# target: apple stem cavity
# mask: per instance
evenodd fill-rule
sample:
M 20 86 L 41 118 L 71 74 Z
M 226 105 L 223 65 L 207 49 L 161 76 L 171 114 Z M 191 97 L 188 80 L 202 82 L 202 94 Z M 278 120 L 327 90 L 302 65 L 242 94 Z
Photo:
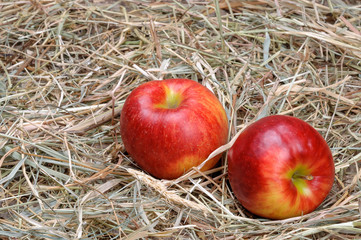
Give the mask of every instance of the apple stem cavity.
M 169 109 L 174 109 L 178 107 L 180 105 L 181 101 L 181 97 L 179 96 L 180 95 L 174 92 L 171 92 L 167 97 L 166 102 L 167 102 L 166 104 Z
M 156 105 L 157 107 L 165 109 L 175 109 L 179 107 L 183 99 L 180 93 L 169 88 L 167 88 L 165 89 L 166 93 L 164 94 L 166 94 L 164 102 Z
M 314 179 L 315 178 L 311 175 L 306 175 L 295 172 L 292 176 L 292 179 L 300 179 L 298 178 L 310 181 Z

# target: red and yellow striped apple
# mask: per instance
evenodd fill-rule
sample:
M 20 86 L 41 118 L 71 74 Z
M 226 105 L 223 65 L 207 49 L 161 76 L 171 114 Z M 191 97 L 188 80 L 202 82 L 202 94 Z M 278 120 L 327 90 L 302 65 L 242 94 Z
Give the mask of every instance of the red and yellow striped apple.
M 283 219 L 302 215 L 312 212 L 322 203 L 330 191 L 334 181 L 335 169 L 331 151 L 323 137 L 311 126 L 302 120 L 289 116 L 274 115 L 260 119 L 246 128 L 238 137 L 228 153 L 228 171 L 231 187 L 236 197 L 247 210 L 259 216 L 272 219 Z
M 224 108 L 214 94 L 201 84 L 189 79 L 167 79 L 169 80 L 151 81 L 143 84 L 132 91 L 125 101 L 121 114 L 120 131 L 125 148 L 129 154 L 141 168 L 157 178 L 168 179 L 173 179 L 181 176 L 191 168 L 197 166 L 205 160 L 211 152 L 227 142 L 228 130 L 228 122 Z M 201 170 L 205 171 L 213 167 L 221 156 L 216 156 L 205 164 Z

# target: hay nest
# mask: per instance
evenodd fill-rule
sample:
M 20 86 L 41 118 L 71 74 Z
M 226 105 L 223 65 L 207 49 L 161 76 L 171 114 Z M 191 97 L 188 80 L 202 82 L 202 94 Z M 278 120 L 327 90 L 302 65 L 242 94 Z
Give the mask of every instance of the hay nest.
M 360 169 L 361 153 L 361 8 L 357 0 L 267 0 L 245 1 L 230 0 L 216 1 L 117 1 L 113 0 L 69 1 L 32 0 L 28 1 L 6 1 L 0 3 L 0 189 L 0 239 L 130 239 L 149 238 L 222 239 L 356 239 L 361 237 Z M 230 121 L 230 140 L 245 126 L 266 115 L 277 114 L 293 115 L 306 121 L 316 128 L 325 138 L 332 150 L 336 167 L 336 180 L 329 196 L 317 210 L 304 216 L 278 221 L 258 218 L 245 211 L 235 198 L 228 184 L 226 158 L 216 168 L 204 173 L 193 169 L 191 173 L 174 181 L 157 180 L 141 171 L 124 151 L 119 133 L 119 115 L 124 101 L 133 88 L 149 80 L 177 77 L 194 79 L 211 89 L 224 105 Z

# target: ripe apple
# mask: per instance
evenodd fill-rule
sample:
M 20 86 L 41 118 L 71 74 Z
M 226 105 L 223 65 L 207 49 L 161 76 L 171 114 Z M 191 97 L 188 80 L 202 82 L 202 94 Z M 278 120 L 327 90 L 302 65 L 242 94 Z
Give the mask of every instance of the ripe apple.
M 251 212 L 259 216 L 272 219 L 283 219 L 303 215 L 311 212 L 317 208 L 327 196 L 334 182 L 335 169 L 331 151 L 323 137 L 311 126 L 305 122 L 297 118 L 289 116 L 274 115 L 260 119 L 246 128 L 238 137 L 228 153 L 228 171 L 231 187 L 235 195 L 242 205 Z
M 228 132 L 228 122 L 224 108 L 213 93 L 201 84 L 189 79 L 167 79 L 169 80 L 152 81 L 142 84 L 131 92 L 125 102 L 121 113 L 120 126 L 120 132 L 125 148 L 129 154 L 141 168 L 157 178 L 166 179 L 173 179 L 181 176 L 191 168 L 197 166 L 205 160 L 211 152 L 227 142 Z M 207 162 L 201 170 L 205 171 L 213 167 L 219 159 L 220 154 Z

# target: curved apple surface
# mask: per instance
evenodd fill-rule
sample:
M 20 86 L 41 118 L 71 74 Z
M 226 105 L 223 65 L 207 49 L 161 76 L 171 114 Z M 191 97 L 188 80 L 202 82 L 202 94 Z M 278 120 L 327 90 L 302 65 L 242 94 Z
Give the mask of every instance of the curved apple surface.
M 234 194 L 243 206 L 251 212 L 259 216 L 272 219 L 283 219 L 309 213 L 316 209 L 327 196 L 333 184 L 335 171 L 331 152 L 326 142 L 314 128 L 305 122 L 297 118 L 288 116 L 275 115 L 261 119 L 247 127 L 239 136 L 228 153 L 228 171 L 230 183 Z
M 170 79 L 158 81 L 151 81 L 143 84 L 133 90 L 126 100 L 121 113 L 120 129 L 121 135 L 125 148 L 129 154 L 141 168 L 157 178 L 168 179 L 173 179 L 181 176 L 191 168 L 197 166 L 205 160 L 211 152 L 227 142 L 228 130 L 228 122 L 224 108 L 213 93 L 201 84 L 189 79 Z M 213 167 L 221 156 L 216 156 L 205 164 L 201 170 L 205 171 Z

